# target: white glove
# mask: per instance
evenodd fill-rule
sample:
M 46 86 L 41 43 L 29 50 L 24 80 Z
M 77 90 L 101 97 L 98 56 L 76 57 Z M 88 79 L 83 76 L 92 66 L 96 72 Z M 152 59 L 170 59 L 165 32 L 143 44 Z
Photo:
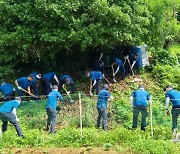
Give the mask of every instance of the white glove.
M 129 56 L 128 55 L 124 57 L 124 59 L 128 59 Z
M 93 94 L 90 90 L 90 96 L 93 96 Z
M 116 79 L 113 79 L 113 82 L 116 83 L 117 82 Z
M 20 85 L 19 87 L 18 85 L 18 89 L 21 89 Z
M 70 93 L 70 91 L 67 91 L 68 96 Z

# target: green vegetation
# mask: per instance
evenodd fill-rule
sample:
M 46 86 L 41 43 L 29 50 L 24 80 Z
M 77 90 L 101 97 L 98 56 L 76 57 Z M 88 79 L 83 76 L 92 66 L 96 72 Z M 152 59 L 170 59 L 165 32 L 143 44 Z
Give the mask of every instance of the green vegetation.
M 106 132 L 100 129 L 95 129 L 95 125 L 97 113 L 96 108 L 96 97 L 91 98 L 82 93 L 83 124 L 83 136 L 82 140 L 80 139 L 79 120 L 79 105 L 77 101 L 72 104 L 65 97 L 65 101 L 61 103 L 61 110 L 58 116 L 57 123 L 57 131 L 55 135 L 49 135 L 44 129 L 46 125 L 46 117 L 45 108 L 46 100 L 37 102 L 33 101 L 29 102 L 23 102 L 18 111 L 18 116 L 20 120 L 20 123 L 26 138 L 21 140 L 16 134 L 14 128 L 10 127 L 7 132 L 3 134 L 3 140 L 0 144 L 2 151 L 6 148 L 14 148 L 12 147 L 21 148 L 50 148 L 71 147 L 75 148 L 82 147 L 101 147 L 105 150 L 113 149 L 119 152 L 126 151 L 128 147 L 129 152 L 138 153 L 179 153 L 180 146 L 169 141 L 172 137 L 171 124 L 171 117 L 165 116 L 164 91 L 156 82 L 151 80 L 153 74 L 146 73 L 140 76 L 136 76 L 141 80 L 138 82 L 132 82 L 133 77 L 129 77 L 119 84 L 114 85 L 111 90 L 115 98 L 115 99 L 111 104 L 110 116 L 108 120 L 108 126 L 109 130 Z M 150 92 L 153 98 L 153 116 L 154 136 L 152 140 L 149 126 L 147 127 L 147 131 L 143 132 L 138 129 L 135 131 L 131 131 L 132 117 L 132 110 L 129 101 L 129 96 L 131 93 L 139 84 L 143 84 Z M 78 96 L 73 96 L 73 99 L 78 100 Z
M 71 73 L 83 70 L 94 56 L 89 57 L 90 53 L 95 53 L 97 48 L 102 47 L 103 52 L 109 53 L 118 46 L 132 46 L 146 44 L 158 51 L 162 49 L 162 48 L 167 49 L 173 44 L 179 43 L 180 33 L 180 27 L 178 19 L 180 4 L 179 0 L 125 0 L 90 0 L 86 1 L 78 0 L 65 0 L 61 1 L 53 0 L 19 0 L 15 1 L 9 0 L 1 0 L 0 7 L 0 63 L 0 78 L 12 79 L 10 76 L 16 77 L 34 70 L 41 70 L 41 74 L 45 69 L 46 71 L 53 70 L 58 72 L 65 71 Z
M 35 70 L 41 73 L 48 71 L 56 71 L 58 74 L 63 73 L 69 73 L 73 75 L 73 79 L 78 79 L 77 83 L 78 87 L 82 93 L 83 125 L 83 138 L 80 140 L 78 94 L 72 95 L 72 98 L 77 101 L 71 104 L 66 97 L 61 106 L 61 110 L 58 116 L 56 128 L 57 132 L 55 135 L 50 135 L 44 129 L 46 125 L 46 115 L 45 108 L 46 100 L 40 101 L 23 102 L 19 108 L 18 115 L 22 129 L 26 138 L 21 140 L 16 134 L 14 128 L 10 127 L 6 133 L 4 133 L 0 142 L 0 153 L 6 152 L 7 148 L 10 148 L 9 154 L 13 148 L 35 148 L 86 147 L 90 150 L 95 147 L 101 147 L 106 151 L 113 149 L 119 152 L 134 153 L 157 153 L 161 154 L 168 153 L 180 153 L 180 145 L 169 142 L 172 137 L 171 124 L 171 116 L 165 116 L 164 92 L 163 89 L 166 84 L 172 84 L 176 89 L 180 90 L 180 25 L 180 0 L 97 0 L 65 0 L 61 1 L 55 0 L 1 0 L 0 7 L 0 79 L 5 79 L 9 82 L 18 76 L 25 75 Z M 115 98 L 110 106 L 107 132 L 95 128 L 96 118 L 97 113 L 96 108 L 96 97 L 87 97 L 84 92 L 88 89 L 86 83 L 81 83 L 87 81 L 82 75 L 82 71 L 87 68 L 98 53 L 97 49 L 101 49 L 105 54 L 111 54 L 113 50 L 120 46 L 131 47 L 146 44 L 152 57 L 152 62 L 150 66 L 141 70 L 140 75 L 136 75 L 137 81 L 132 76 L 128 76 L 125 80 L 111 87 L 111 92 Z M 148 126 L 146 132 L 142 132 L 138 129 L 135 131 L 130 130 L 132 122 L 132 109 L 129 101 L 129 97 L 132 91 L 137 88 L 139 84 L 143 84 L 152 96 L 153 102 L 153 117 L 154 135 L 153 140 L 150 134 L 150 127 Z

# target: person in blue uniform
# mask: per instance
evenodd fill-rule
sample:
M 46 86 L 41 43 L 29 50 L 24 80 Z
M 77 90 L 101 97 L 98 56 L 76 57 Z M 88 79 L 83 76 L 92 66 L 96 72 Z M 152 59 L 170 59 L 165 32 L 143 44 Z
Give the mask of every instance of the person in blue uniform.
M 172 108 L 171 112 L 172 116 L 172 129 L 173 131 L 177 131 L 178 125 L 178 118 L 180 114 L 180 92 L 176 90 L 175 91 L 171 85 L 167 85 L 165 89 L 166 93 L 165 95 L 166 101 L 166 113 L 167 115 L 171 114 L 169 112 L 169 103 L 171 100 L 172 104 Z
M 23 77 L 19 78 L 16 80 L 15 79 L 15 83 L 18 89 L 17 88 L 18 96 L 23 96 L 23 92 L 24 93 L 27 95 L 28 94 L 24 92 L 23 89 L 27 91 L 30 96 L 32 95 L 30 88 L 30 87 L 32 83 L 32 79 L 33 81 L 34 76 L 35 75 L 31 74 L 27 77 Z
M 97 121 L 97 125 L 98 129 L 100 126 L 101 120 L 102 118 L 102 128 L 103 130 L 107 130 L 107 108 L 108 100 L 112 100 L 113 98 L 108 90 L 108 86 L 106 83 L 103 87 L 103 89 L 99 92 L 98 96 L 97 107 L 98 114 Z
M 125 72 L 126 74 L 124 75 L 128 75 L 128 74 L 133 72 L 134 70 L 138 70 L 139 69 L 137 63 L 137 62 L 139 55 L 138 53 L 134 53 L 130 52 L 127 56 L 124 57 L 125 61 Z
M 62 95 L 58 92 L 58 87 L 59 86 L 55 85 L 53 87 L 52 93 L 51 91 L 48 95 L 48 101 L 46 105 L 46 112 L 48 117 L 47 122 L 47 131 L 48 131 L 50 127 L 50 133 L 54 133 L 56 122 L 56 110 L 58 103 L 58 99 L 63 100 L 63 99 Z
M 100 57 L 98 57 L 95 61 L 94 65 L 93 66 L 93 71 L 99 71 L 105 76 L 107 76 L 107 72 L 105 62 L 105 57 L 103 53 L 104 52 L 101 52 Z
M 71 88 L 71 93 L 74 93 L 75 91 L 75 85 L 73 81 L 71 76 L 67 74 L 63 74 L 65 75 L 61 75 L 59 79 L 59 92 L 62 93 L 62 89 L 65 83 L 66 84 L 70 84 Z
M 5 103 L 0 107 L 0 118 L 3 123 L 2 126 L 2 132 L 8 131 L 7 130 L 8 126 L 8 122 L 10 122 L 14 126 L 19 137 L 24 138 L 23 134 L 22 133 L 21 129 L 18 122 L 19 121 L 16 114 L 16 110 L 20 104 L 21 100 L 21 98 L 20 97 L 16 97 L 15 100 L 12 100 Z
M 120 72 L 121 77 L 122 81 L 125 77 L 125 70 L 124 65 L 122 60 L 118 58 L 115 58 L 113 64 L 112 64 L 113 78 L 113 82 L 117 82 L 116 81 L 115 77 L 118 72 Z
M 0 90 L 0 92 L 2 92 L 4 100 L 4 101 L 8 101 L 13 99 L 15 95 L 15 89 L 12 84 L 9 84 L 4 81 L 1 83 Z
M 52 82 L 54 78 L 57 83 L 59 86 L 59 81 L 55 72 L 49 72 L 45 74 L 41 77 L 42 87 L 43 93 L 44 95 L 48 95 L 52 90 Z
M 148 115 L 148 107 L 149 103 L 151 103 L 150 95 L 148 91 L 147 92 L 141 84 L 139 87 L 139 88 L 132 93 L 130 99 L 131 104 L 133 108 L 133 120 L 132 129 L 136 129 L 137 128 L 138 118 L 139 113 L 141 113 L 142 117 L 141 124 L 141 130 L 145 131 L 146 125 L 146 119 Z
M 38 88 L 39 82 L 38 82 L 40 78 L 41 80 L 41 74 L 36 73 L 38 72 L 32 72 L 34 73 L 30 73 L 33 74 L 34 78 L 33 77 L 32 83 L 30 87 L 31 91 L 33 92 L 36 97 L 37 95 L 37 98 L 35 99 L 37 99 L 39 95 Z
M 92 90 L 95 86 L 96 90 L 96 94 L 98 94 L 100 90 L 100 86 L 102 82 L 103 78 L 103 74 L 101 72 L 95 71 L 90 71 L 92 72 L 86 71 L 85 74 L 86 77 L 90 77 L 90 78 L 92 81 L 92 85 L 90 85 L 90 95 L 94 95 L 92 94 Z

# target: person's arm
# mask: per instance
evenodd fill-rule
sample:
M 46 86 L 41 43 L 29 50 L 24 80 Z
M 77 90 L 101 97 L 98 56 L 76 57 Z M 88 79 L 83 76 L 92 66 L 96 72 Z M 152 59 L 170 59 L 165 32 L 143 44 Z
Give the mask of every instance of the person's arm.
M 56 75 L 54 75 L 54 78 L 58 84 L 59 86 L 59 81 Z
M 166 97 L 166 115 L 170 115 L 169 108 L 168 110 L 169 106 L 170 98 L 168 97 Z
M 136 62 L 135 60 L 134 60 L 131 66 L 132 70 L 133 69 Z
M 99 58 L 99 61 L 102 59 L 103 55 L 102 51 L 101 54 Z
M 112 101 L 114 98 L 111 94 L 108 99 L 108 101 Z
M 15 85 L 19 88 L 17 89 L 21 89 L 21 88 L 18 83 L 18 80 L 15 80 Z
M 58 92 L 58 97 L 62 102 L 64 100 L 61 94 Z
M 166 99 L 166 110 L 168 110 L 169 106 L 170 98 L 168 96 Z
M 133 106 L 133 100 L 134 100 L 133 96 L 130 96 L 130 101 L 132 108 Z
M 15 116 L 17 121 L 19 121 L 18 117 L 17 119 L 16 108 L 13 108 L 12 112 Z
M 96 85 L 97 81 L 98 80 L 93 80 L 92 88 L 93 87 Z
M 32 94 L 30 88 L 30 87 L 29 85 L 27 89 L 30 95 Z
M 115 76 L 119 70 L 120 68 L 120 66 L 118 66 L 116 70 L 117 71 L 115 71 L 113 76 Z

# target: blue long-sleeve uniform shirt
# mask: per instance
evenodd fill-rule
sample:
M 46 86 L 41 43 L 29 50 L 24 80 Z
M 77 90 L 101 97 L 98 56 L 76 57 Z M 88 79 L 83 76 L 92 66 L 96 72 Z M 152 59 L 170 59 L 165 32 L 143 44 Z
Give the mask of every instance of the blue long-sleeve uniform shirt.
M 117 58 L 116 59 L 115 57 L 114 62 L 116 62 L 118 67 L 123 67 L 124 65 L 123 66 L 123 61 L 121 59 Z
M 149 92 L 145 91 L 147 90 L 141 89 L 137 89 L 139 90 L 135 90 L 132 94 L 131 97 L 132 95 L 134 99 L 133 104 L 133 106 L 138 106 L 147 107 L 148 105 L 148 100 L 150 100 L 150 96 Z
M 91 73 L 90 71 L 90 77 L 93 81 L 96 80 L 102 80 L 103 76 L 101 72 L 96 71 L 92 71 Z
M 172 89 L 166 92 L 166 98 L 169 97 L 171 102 L 172 102 L 172 106 L 175 107 L 180 106 L 180 92 Z
M 55 74 L 56 76 L 56 73 L 54 72 L 49 72 L 45 74 L 41 77 L 44 78 L 45 78 L 49 80 L 50 81 L 52 81 L 54 77 Z
M 13 93 L 15 89 L 14 88 L 12 84 L 5 84 L 1 86 L 0 85 L 0 90 L 3 94 L 5 96 L 8 94 Z
M 18 85 L 24 89 L 27 89 L 32 83 L 32 81 L 28 80 L 28 77 L 22 77 L 18 79 L 17 78 Z
M 53 91 L 49 93 L 48 97 L 48 101 L 46 105 L 46 108 L 51 108 L 56 109 L 58 101 L 58 99 L 63 100 L 63 98 L 61 94 L 57 91 L 53 90 Z
M 63 74 L 65 75 L 60 76 L 60 82 L 64 83 L 63 84 L 67 82 L 65 81 L 68 77 L 70 80 L 70 84 L 73 84 L 73 81 L 71 76 L 67 74 Z
M 16 100 L 12 100 L 12 101 L 7 102 L 3 104 L 0 108 L 0 113 L 4 112 L 8 113 L 12 112 L 13 108 L 16 108 L 17 109 L 20 103 Z
M 101 107 L 106 109 L 107 107 L 107 105 L 108 99 L 111 95 L 108 90 L 104 89 L 102 89 L 99 93 L 98 95 L 97 108 L 100 108 Z

